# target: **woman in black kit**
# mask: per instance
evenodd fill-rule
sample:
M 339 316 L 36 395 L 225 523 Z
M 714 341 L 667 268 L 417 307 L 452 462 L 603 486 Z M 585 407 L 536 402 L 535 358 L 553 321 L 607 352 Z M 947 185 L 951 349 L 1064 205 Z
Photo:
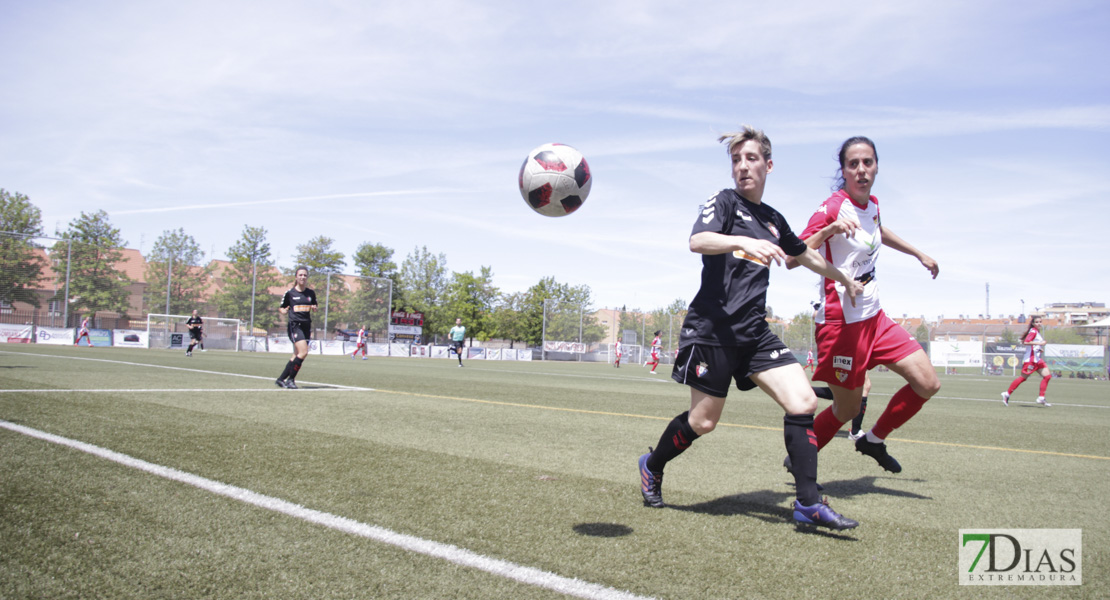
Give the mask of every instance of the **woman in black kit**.
M 307 287 L 308 272 L 306 267 L 298 267 L 295 273 L 295 285 L 285 293 L 279 308 L 280 313 L 288 316 L 288 335 L 294 346 L 294 354 L 279 378 L 275 382 L 277 386 L 290 389 L 297 389 L 295 378 L 308 354 L 311 335 L 311 313 L 318 308 L 315 292 Z

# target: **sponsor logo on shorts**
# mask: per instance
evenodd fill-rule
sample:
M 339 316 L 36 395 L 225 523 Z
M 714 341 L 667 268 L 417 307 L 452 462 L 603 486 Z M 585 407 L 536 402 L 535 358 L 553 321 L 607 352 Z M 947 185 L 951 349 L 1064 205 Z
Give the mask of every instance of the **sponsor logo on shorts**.
M 852 357 L 844 356 L 833 356 L 833 369 L 839 369 L 850 370 L 852 369 L 853 359 Z

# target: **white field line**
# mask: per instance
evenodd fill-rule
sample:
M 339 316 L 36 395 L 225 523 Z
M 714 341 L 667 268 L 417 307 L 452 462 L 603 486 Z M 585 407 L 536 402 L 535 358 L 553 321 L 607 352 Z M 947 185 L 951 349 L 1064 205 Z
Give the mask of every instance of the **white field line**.
M 219 393 L 236 392 L 259 392 L 290 393 L 288 389 L 275 388 L 192 388 L 132 389 L 0 389 L 0 394 L 7 393 L 147 393 L 172 393 L 183 392 L 194 393 L 215 392 Z M 307 388 L 301 387 L 296 391 L 311 392 L 375 391 L 368 388 L 347 388 L 315 387 Z
M 571 596 L 593 600 L 639 600 L 646 598 L 620 590 L 481 555 L 463 548 L 420 538 L 313 509 L 185 472 L 152 463 L 90 444 L 66 438 L 9 422 L 0 419 L 0 427 L 35 438 L 74 449 L 161 477 L 189 485 L 222 496 L 329 528 L 486 572 L 522 583 L 548 589 Z
M 173 366 L 142 363 L 95 358 L 77 357 L 54 355 L 46 355 L 20 352 L 0 351 L 0 354 L 7 354 L 48 358 L 100 362 L 115 364 L 184 371 L 188 372 L 238 377 L 271 381 L 275 379 L 270 377 L 235 373 L 213 371 Z M 337 389 L 344 389 L 364 391 L 374 391 L 373 388 L 368 388 L 327 383 L 321 382 L 304 381 L 300 383 L 312 385 L 322 385 Z

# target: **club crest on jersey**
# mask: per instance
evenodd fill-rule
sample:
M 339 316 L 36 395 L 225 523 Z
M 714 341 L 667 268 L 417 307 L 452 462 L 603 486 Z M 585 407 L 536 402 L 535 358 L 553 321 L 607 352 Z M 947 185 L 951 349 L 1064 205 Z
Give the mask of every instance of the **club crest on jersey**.
M 768 229 L 774 237 L 779 238 L 780 236 L 779 232 L 776 227 L 772 224 L 768 224 L 767 227 Z
M 702 362 L 698 364 L 695 368 L 695 373 L 697 377 L 704 377 L 709 371 L 707 363 Z
M 852 369 L 853 359 L 852 357 L 844 356 L 833 356 L 833 369 L 839 369 L 850 370 Z

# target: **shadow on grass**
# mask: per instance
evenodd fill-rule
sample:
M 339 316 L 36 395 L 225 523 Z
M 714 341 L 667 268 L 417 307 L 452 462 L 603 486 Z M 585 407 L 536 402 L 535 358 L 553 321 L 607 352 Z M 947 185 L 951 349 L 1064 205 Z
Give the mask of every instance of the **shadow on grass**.
M 614 523 L 581 523 L 573 527 L 574 532 L 581 534 L 594 537 L 604 537 L 608 538 L 621 537 L 629 535 L 633 532 L 632 528 L 625 525 Z
M 793 492 L 779 492 L 768 490 L 763 490 L 748 493 L 731 495 L 700 503 L 688 505 L 667 504 L 670 509 L 717 516 L 748 516 L 771 524 L 793 523 L 793 509 L 782 505 L 788 503 L 793 504 L 794 496 Z M 797 532 L 857 542 L 856 538 L 839 531 L 794 524 Z

